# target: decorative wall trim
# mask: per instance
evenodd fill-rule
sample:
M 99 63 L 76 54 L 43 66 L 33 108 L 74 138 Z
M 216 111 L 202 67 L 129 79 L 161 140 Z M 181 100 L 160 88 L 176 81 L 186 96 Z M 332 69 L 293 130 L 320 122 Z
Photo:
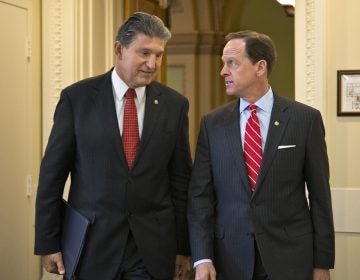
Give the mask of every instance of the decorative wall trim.
M 64 8 L 63 5 L 64 1 L 60 0 L 48 0 L 43 5 L 43 24 L 44 28 L 43 37 L 43 96 L 43 105 L 43 149 L 45 149 L 52 125 L 53 113 L 59 98 L 60 92 L 64 85 L 64 74 L 63 62 L 64 54 L 63 49 L 64 45 L 63 38 L 63 28 L 64 30 L 63 13 Z
M 115 39 L 116 28 L 114 25 L 114 1 L 112 0 L 106 0 L 104 4 L 105 6 L 105 43 L 104 41 L 105 47 L 104 46 L 105 52 L 105 67 L 106 69 L 110 69 L 114 64 L 114 52 L 113 47 Z
M 50 30 L 52 30 L 52 34 L 50 38 L 51 42 L 50 43 L 51 47 L 50 52 L 50 70 L 49 74 L 50 78 L 50 89 L 51 93 L 50 96 L 53 105 L 56 104 L 59 98 L 59 94 L 63 86 L 63 51 L 62 47 L 63 39 L 62 33 L 63 27 L 62 13 L 63 9 L 63 4 L 61 0 L 54 0 L 56 1 L 51 1 L 51 5 L 50 9 L 52 21 L 51 19 L 50 24 Z
M 325 50 L 326 28 L 326 1 L 304 0 L 297 0 L 296 5 L 295 28 L 295 44 L 296 48 L 295 57 L 295 99 L 306 104 L 316 108 L 321 111 L 323 118 L 326 119 L 326 106 L 327 102 L 325 74 L 326 72 L 326 54 Z
M 306 93 L 305 95 L 306 99 L 306 103 L 311 106 L 314 106 L 316 97 L 315 86 L 315 44 L 316 37 L 315 32 L 315 0 L 306 0 L 306 41 L 305 40 L 306 48 L 306 55 L 305 53 L 306 61 Z
M 42 62 L 43 75 L 42 122 L 43 148 L 45 148 L 52 125 L 53 121 L 53 115 L 62 89 L 78 80 L 106 71 L 113 66 L 113 43 L 114 31 L 119 22 L 122 6 L 118 0 L 106 0 L 102 1 L 92 0 L 47 0 L 42 2 L 43 49 Z
M 360 209 L 360 188 L 331 188 L 332 196 L 332 201 L 334 221 L 335 228 L 335 232 L 350 233 L 360 233 L 360 221 L 359 217 Z

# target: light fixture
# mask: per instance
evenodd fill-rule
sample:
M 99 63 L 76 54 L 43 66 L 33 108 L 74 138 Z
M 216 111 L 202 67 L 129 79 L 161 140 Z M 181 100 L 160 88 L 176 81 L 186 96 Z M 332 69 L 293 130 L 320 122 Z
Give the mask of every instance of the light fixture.
M 292 17 L 294 16 L 295 12 L 295 0 L 277 0 L 283 7 L 287 16 Z

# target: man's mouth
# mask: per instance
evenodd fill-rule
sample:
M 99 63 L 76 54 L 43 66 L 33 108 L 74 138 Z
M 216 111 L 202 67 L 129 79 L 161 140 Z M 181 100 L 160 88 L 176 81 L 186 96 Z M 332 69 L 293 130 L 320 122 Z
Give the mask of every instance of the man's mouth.
M 148 71 L 140 70 L 141 73 L 142 71 L 142 73 L 147 75 L 151 75 L 155 74 L 155 71 Z

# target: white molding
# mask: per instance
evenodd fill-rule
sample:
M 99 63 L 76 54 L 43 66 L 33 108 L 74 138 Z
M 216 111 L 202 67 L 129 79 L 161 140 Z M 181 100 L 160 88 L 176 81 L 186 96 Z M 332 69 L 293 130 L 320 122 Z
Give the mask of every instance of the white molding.
M 45 149 L 53 122 L 53 115 L 62 89 L 75 81 L 75 67 L 74 63 L 75 53 L 75 29 L 74 25 L 75 13 L 75 5 L 76 1 L 70 0 L 48 0 L 42 2 L 42 23 L 43 29 L 42 36 L 42 74 L 42 132 L 43 150 Z
M 301 102 L 316 108 L 321 111 L 324 119 L 326 118 L 326 106 L 327 102 L 325 77 L 326 69 L 325 61 L 326 55 L 325 49 L 326 29 L 326 1 L 306 0 L 298 0 L 296 3 L 295 30 L 295 99 Z
M 63 23 L 62 18 L 63 2 L 60 0 L 49 0 L 44 2 L 42 6 L 43 24 L 43 58 L 42 56 L 43 64 L 43 105 L 42 103 L 43 111 L 42 117 L 43 125 L 42 133 L 43 137 L 43 150 L 45 149 L 52 125 L 52 118 L 59 96 L 60 91 L 63 86 L 63 45 L 62 32 L 63 28 L 62 23 Z
M 360 209 L 360 188 L 331 188 L 332 198 L 332 203 L 334 220 L 335 232 L 348 233 L 360 233 L 360 221 L 359 217 Z
M 88 0 L 88 1 L 87 21 L 85 23 L 85 25 L 87 25 L 88 32 L 87 30 L 88 37 L 86 41 L 86 46 L 88 49 L 88 54 L 87 58 L 88 62 L 88 71 L 87 76 L 90 77 L 94 75 L 94 62 L 93 58 L 94 54 L 94 48 L 93 44 L 94 36 L 94 21 L 92 18 L 94 14 L 93 4 L 93 0 Z M 97 0 L 95 0 L 95 1 L 99 1 Z
M 75 31 L 75 58 L 74 62 L 75 66 L 75 76 L 76 80 L 79 80 L 83 78 L 85 74 L 84 73 L 84 67 L 83 69 L 84 61 L 84 36 L 83 37 L 84 31 L 84 1 L 82 0 L 77 0 L 75 6 L 75 13 L 76 17 L 74 29 Z
M 114 4 L 113 0 L 105 0 L 105 43 L 104 41 L 105 47 L 105 67 L 106 69 L 110 69 L 114 64 L 114 58 L 113 60 L 114 55 L 113 46 L 115 38 L 115 34 L 114 19 Z

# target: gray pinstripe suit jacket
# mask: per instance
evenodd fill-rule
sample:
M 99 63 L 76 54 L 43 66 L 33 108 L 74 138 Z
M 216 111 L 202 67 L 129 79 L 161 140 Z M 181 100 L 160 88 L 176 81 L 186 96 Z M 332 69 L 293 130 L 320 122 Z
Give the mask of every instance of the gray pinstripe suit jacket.
M 334 267 L 334 233 L 329 181 L 329 170 L 324 128 L 320 112 L 306 105 L 285 99 L 274 94 L 274 102 L 262 164 L 255 191 L 251 193 L 246 172 L 240 136 L 239 113 L 239 101 L 235 101 L 220 108 L 203 117 L 199 135 L 193 172 L 190 185 L 188 215 L 193 261 L 209 258 L 214 261 L 218 279 L 236 280 L 251 280 L 254 266 L 254 238 L 256 239 L 265 268 L 270 278 L 276 280 L 301 280 L 312 279 L 312 267 L 329 268 Z M 309 206 L 306 197 L 306 186 L 309 193 Z

